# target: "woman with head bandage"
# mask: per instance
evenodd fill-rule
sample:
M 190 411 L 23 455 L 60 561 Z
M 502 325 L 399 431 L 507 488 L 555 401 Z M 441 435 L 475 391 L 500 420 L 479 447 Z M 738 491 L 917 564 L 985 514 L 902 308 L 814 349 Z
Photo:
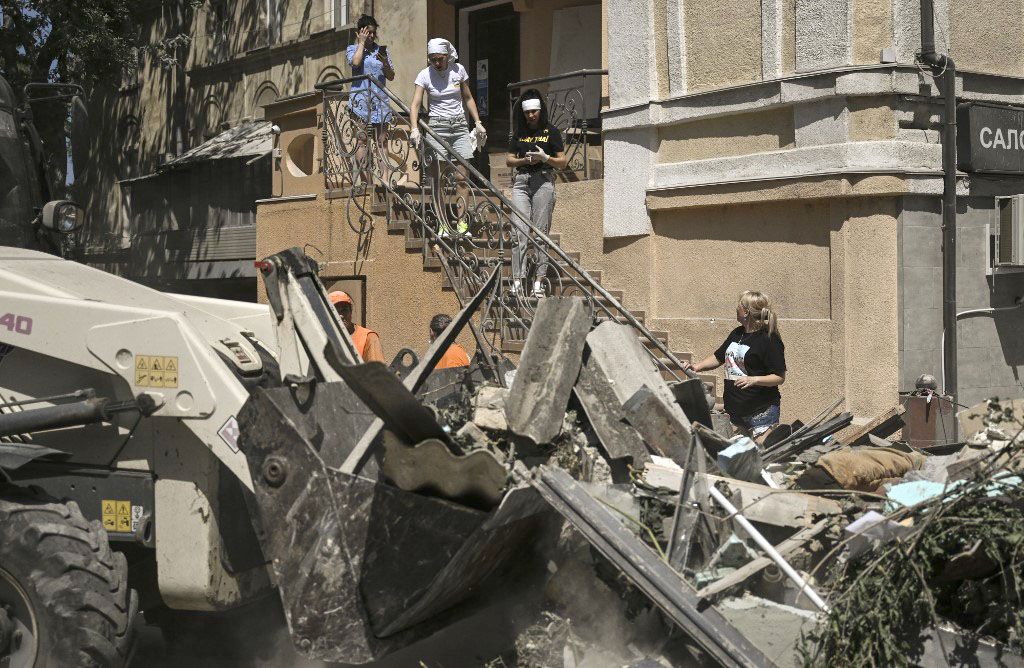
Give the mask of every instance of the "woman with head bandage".
M 568 163 L 560 131 L 549 122 L 545 102 L 537 89 L 529 89 L 523 93 L 515 103 L 513 140 L 506 158 L 506 164 L 516 170 L 513 180 L 512 201 L 521 216 L 512 216 L 517 234 L 517 245 L 513 252 L 513 290 L 522 293 L 524 285 L 532 285 L 532 294 L 538 297 L 548 293 L 548 266 L 546 253 L 536 252 L 535 262 L 530 262 L 528 223 L 545 234 L 549 233 L 555 201 L 554 169 L 565 169 Z
M 418 148 L 422 134 L 419 125 L 419 114 L 425 95 L 429 111 L 429 126 L 434 133 L 449 144 L 458 156 L 467 161 L 471 159 L 476 147 L 482 148 L 486 140 L 486 132 L 480 120 L 479 113 L 468 83 L 469 78 L 466 70 L 458 61 L 458 53 L 448 40 L 436 38 L 430 40 L 427 45 L 428 65 L 416 77 L 410 117 L 411 125 L 410 142 Z M 427 146 L 441 157 L 458 163 L 429 133 L 426 138 Z M 458 233 L 463 234 L 468 232 L 468 220 L 464 210 L 456 214 Z M 467 187 L 464 170 L 460 165 L 459 187 L 461 196 L 465 197 Z M 466 119 L 466 110 L 474 123 L 472 133 Z M 435 174 L 439 177 L 440 159 L 436 164 Z

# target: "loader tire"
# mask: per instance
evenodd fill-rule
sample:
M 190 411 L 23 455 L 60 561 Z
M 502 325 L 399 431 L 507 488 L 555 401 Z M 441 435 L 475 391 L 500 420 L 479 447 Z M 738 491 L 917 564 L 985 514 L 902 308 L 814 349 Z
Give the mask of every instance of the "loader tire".
M 86 521 L 75 502 L 61 503 L 30 492 L 19 490 L 0 496 L 0 665 L 41 667 L 74 666 L 123 667 L 129 663 L 134 646 L 133 624 L 138 608 L 137 593 L 128 587 L 127 563 L 124 555 L 111 551 L 106 532 L 99 523 Z

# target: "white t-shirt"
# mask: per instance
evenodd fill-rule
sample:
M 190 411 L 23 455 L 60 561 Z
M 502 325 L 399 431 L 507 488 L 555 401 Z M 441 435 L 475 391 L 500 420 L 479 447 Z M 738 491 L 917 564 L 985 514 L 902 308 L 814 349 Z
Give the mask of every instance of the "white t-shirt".
M 444 70 L 439 72 L 436 68 L 429 66 L 421 71 L 415 79 L 415 84 L 424 88 L 428 95 L 428 105 L 431 115 L 437 117 L 460 117 L 464 115 L 461 88 L 461 83 L 468 80 L 468 73 L 461 63 L 455 63 Z

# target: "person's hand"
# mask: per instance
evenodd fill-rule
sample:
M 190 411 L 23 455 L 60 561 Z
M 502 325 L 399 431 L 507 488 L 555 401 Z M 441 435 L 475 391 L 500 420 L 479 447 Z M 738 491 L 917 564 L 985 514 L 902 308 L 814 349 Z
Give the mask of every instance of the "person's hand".
M 487 139 L 487 134 L 485 129 L 481 122 L 477 121 L 475 125 L 474 132 L 476 136 L 479 147 L 484 147 L 486 143 Z
M 361 28 L 358 32 L 357 31 L 356 40 L 358 44 L 365 47 L 368 41 L 369 37 L 369 26 Z
M 753 376 L 739 376 L 734 382 L 735 387 L 743 389 L 743 388 L 754 387 L 758 385 L 759 377 Z
M 531 164 L 534 162 L 546 163 L 550 157 L 542 148 L 538 147 L 532 151 L 527 154 L 532 160 Z
M 410 145 L 414 148 L 418 148 L 421 142 L 421 130 L 417 127 L 415 127 L 410 130 L 409 137 Z
M 693 365 L 688 361 L 682 361 L 681 364 L 681 368 L 684 373 L 688 371 L 694 370 Z

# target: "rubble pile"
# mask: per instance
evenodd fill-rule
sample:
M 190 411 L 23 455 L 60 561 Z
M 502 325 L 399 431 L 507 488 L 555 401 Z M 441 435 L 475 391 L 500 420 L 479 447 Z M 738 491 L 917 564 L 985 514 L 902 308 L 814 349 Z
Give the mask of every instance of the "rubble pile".
M 548 610 L 519 638 L 514 663 L 521 666 L 674 665 L 694 660 L 755 665 L 899 665 L 1002 662 L 1018 666 L 1023 645 L 1024 494 L 1020 477 L 1023 420 L 1020 406 L 991 401 L 959 414 L 965 442 L 924 445 L 897 438 L 904 425 L 902 405 L 857 428 L 838 400 L 807 424 L 780 425 L 761 445 L 730 431 L 727 419 L 706 402 L 700 380 L 665 382 L 630 328 L 611 321 L 594 325 L 581 300 L 553 297 L 541 301 L 517 370 L 505 387 L 465 374 L 432 396 L 438 421 L 463 451 L 460 458 L 484 451 L 505 469 L 507 490 L 530 483 L 576 532 L 576 540 L 559 540 L 548 556 Z M 584 590 L 594 593 L 583 606 L 564 593 Z M 615 632 L 605 626 L 609 615 L 619 620 Z

